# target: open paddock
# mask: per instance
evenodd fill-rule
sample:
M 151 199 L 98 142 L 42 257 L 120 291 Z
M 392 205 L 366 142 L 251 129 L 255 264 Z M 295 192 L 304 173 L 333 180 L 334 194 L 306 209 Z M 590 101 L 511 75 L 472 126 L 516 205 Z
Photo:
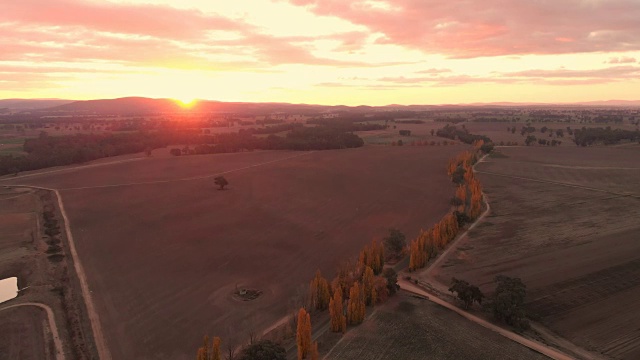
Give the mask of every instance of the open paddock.
M 72 169 L 21 178 L 7 179 L 6 183 L 23 183 L 60 189 L 77 247 L 113 358 L 118 359 L 192 359 L 204 334 L 221 336 L 225 342 L 246 340 L 251 332 L 259 333 L 292 310 L 290 304 L 300 286 L 307 286 L 317 268 L 330 277 L 339 261 L 356 256 L 359 250 L 374 238 L 381 239 L 390 227 L 397 227 L 411 237 L 440 219 L 449 209 L 449 202 L 454 189 L 444 170 L 448 159 L 466 147 L 460 146 L 441 147 L 365 147 L 356 149 L 313 152 L 262 151 L 228 154 L 175 157 L 153 157 L 109 165 Z M 264 292 L 255 301 L 237 301 L 232 294 L 237 288 L 251 288 Z M 216 174 L 223 174 L 230 182 L 229 190 L 219 191 L 213 183 Z
M 637 359 L 640 355 L 640 314 L 633 305 L 640 300 L 640 222 L 640 194 L 637 187 L 640 182 L 640 149 L 623 147 L 565 148 L 523 148 L 498 148 L 499 154 L 489 157 L 476 168 L 491 205 L 491 213 L 461 242 L 446 261 L 432 272 L 441 283 L 448 284 L 452 276 L 478 284 L 485 291 L 493 290 L 493 278 L 499 274 L 520 277 L 527 286 L 527 308 L 552 330 L 580 346 L 616 359 Z

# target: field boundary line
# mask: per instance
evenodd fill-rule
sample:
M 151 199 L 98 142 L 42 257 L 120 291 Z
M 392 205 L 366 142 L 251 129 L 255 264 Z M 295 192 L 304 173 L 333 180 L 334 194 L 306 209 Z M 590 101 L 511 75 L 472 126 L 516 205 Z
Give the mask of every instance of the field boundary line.
M 103 166 L 124 163 L 133 161 L 137 161 L 145 159 L 144 157 L 139 157 L 135 158 L 102 163 L 83 165 L 71 167 L 65 167 L 69 165 L 62 165 L 63 168 L 58 169 L 54 170 L 40 172 L 29 174 L 12 177 L 8 177 L 0 178 L 0 181 L 4 181 L 13 180 L 43 175 L 60 172 L 70 171 Z
M 38 307 L 45 310 L 47 317 L 56 352 L 55 355 L 56 360 L 65 360 L 65 356 L 63 347 L 62 342 L 59 336 L 58 328 L 55 319 L 53 311 L 48 305 L 40 303 L 34 302 L 25 302 L 17 304 L 11 305 L 0 308 L 0 311 L 25 306 L 33 306 Z
M 166 180 L 149 181 L 143 182 L 126 183 L 80 187 L 64 188 L 57 189 L 62 191 L 107 188 L 128 186 L 145 185 L 161 184 L 178 182 L 198 180 L 210 178 L 226 174 L 275 163 L 315 153 L 317 151 L 308 151 L 300 154 L 256 164 L 207 175 Z
M 49 188 L 27 185 L 10 185 L 13 187 L 22 187 L 50 191 L 54 193 L 56 197 L 64 223 L 65 230 L 75 270 L 79 280 L 82 293 L 90 322 L 99 359 L 104 360 L 112 360 L 111 355 L 105 341 L 100 322 L 99 317 L 92 299 L 83 267 L 81 263 L 75 246 L 75 242 L 72 235 L 69 220 L 65 210 L 61 195 L 58 190 Z
M 640 199 L 640 195 L 637 195 L 633 193 L 623 193 L 596 188 L 581 185 L 550 180 L 545 180 L 518 176 L 498 173 L 485 171 L 476 171 L 477 173 L 510 178 L 521 180 L 526 180 L 530 181 L 550 184 L 581 189 L 593 191 L 606 193 L 614 195 L 618 195 L 622 197 L 629 197 L 633 198 Z

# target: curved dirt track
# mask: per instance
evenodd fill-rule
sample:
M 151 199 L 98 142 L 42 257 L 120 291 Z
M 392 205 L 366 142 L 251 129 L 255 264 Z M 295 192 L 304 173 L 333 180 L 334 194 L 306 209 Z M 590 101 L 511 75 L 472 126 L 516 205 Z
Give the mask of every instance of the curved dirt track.
M 487 208 L 483 213 L 464 233 L 457 237 L 437 259 L 419 274 L 428 280 L 430 286 L 443 293 L 448 293 L 448 287 L 435 279 L 435 274 L 438 270 L 438 266 L 453 252 L 459 242 L 466 237 L 469 232 L 483 221 L 490 211 L 490 206 L 487 195 L 483 191 L 482 195 Z M 501 176 L 515 179 L 546 183 L 598 192 L 602 192 L 619 196 L 625 196 L 635 198 L 640 198 L 640 196 L 630 193 L 620 193 L 607 190 L 568 183 L 515 176 L 484 171 L 480 171 L 476 169 L 476 165 L 484 161 L 486 155 L 473 166 L 474 173 L 479 173 L 497 176 Z M 587 359 L 601 359 L 594 354 L 574 344 L 567 340 L 552 333 L 542 326 L 535 323 L 531 325 L 534 330 L 564 347 L 566 349 Z M 538 347 L 542 347 L 558 353 L 564 356 L 569 356 L 554 349 L 533 341 L 524 338 L 510 331 L 503 329 L 465 312 L 449 303 L 444 302 L 449 305 L 442 305 L 457 312 L 472 321 L 477 322 L 474 318 L 482 322 L 480 324 L 486 327 L 483 323 L 490 324 L 494 328 L 500 329 L 499 333 L 509 338 L 544 354 L 553 358 L 557 358 L 537 349 L 521 342 L 517 339 L 502 333 L 505 332 L 518 337 Z M 430 294 L 423 289 L 403 280 L 406 285 L 420 290 L 425 294 Z M 441 299 L 437 298 L 435 294 L 431 294 L 432 297 L 436 297 L 438 301 L 434 301 L 440 303 Z
M 26 302 L 0 308 L 0 311 L 25 306 L 33 306 L 38 307 L 46 311 L 49 324 L 49 328 L 51 329 L 51 333 L 55 347 L 55 354 L 56 360 L 65 360 L 64 352 L 61 340 L 59 336 L 57 325 L 55 321 L 54 315 L 52 309 L 48 306 L 44 304 L 32 302 Z
M 484 327 L 492 330 L 508 338 L 554 359 L 571 359 L 571 357 L 563 353 L 539 343 L 525 338 L 510 331 L 499 327 L 469 313 L 439 298 L 435 295 L 403 279 L 399 279 L 399 283 L 401 288 L 410 292 L 427 297 L 431 301 L 443 306 Z M 468 233 L 481 223 L 490 212 L 490 206 L 486 194 L 482 193 L 486 208 L 484 212 L 472 223 L 466 231 L 457 237 L 454 241 L 447 245 L 447 249 L 432 263 L 419 274 L 425 276 L 433 287 L 444 293 L 448 292 L 448 288 L 434 279 L 433 274 L 441 263 L 446 259 L 451 252 L 455 250 L 456 244 L 466 237 Z M 484 155 L 473 167 L 474 172 L 479 173 L 483 172 L 476 170 L 476 165 L 482 162 L 489 155 Z
M 495 332 L 509 339 L 519 343 L 527 347 L 553 359 L 560 360 L 572 360 L 572 357 L 557 350 L 518 335 L 509 330 L 504 329 L 465 311 L 450 303 L 439 298 L 435 295 L 403 279 L 399 279 L 398 282 L 402 290 L 426 297 L 430 301 L 445 307 L 455 312 L 471 321 Z

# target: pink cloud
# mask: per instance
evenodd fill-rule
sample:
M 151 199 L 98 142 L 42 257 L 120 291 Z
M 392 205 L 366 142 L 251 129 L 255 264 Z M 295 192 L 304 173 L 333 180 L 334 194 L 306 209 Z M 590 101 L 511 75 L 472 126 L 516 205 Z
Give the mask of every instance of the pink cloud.
M 621 57 L 612 57 L 605 63 L 614 64 L 620 64 L 631 63 L 635 63 L 637 62 L 636 58 L 632 57 L 623 56 Z
M 75 27 L 113 33 L 143 35 L 171 39 L 196 39 L 206 36 L 206 31 L 215 30 L 243 31 L 252 27 L 248 24 L 216 15 L 206 14 L 196 10 L 181 10 L 166 6 L 153 5 L 117 4 L 106 2 L 94 2 L 78 0 L 21 0 L 4 2 L 0 14 L 0 22 L 13 22 L 24 24 L 48 26 Z
M 384 34 L 377 42 L 398 44 L 428 52 L 445 54 L 451 57 L 464 58 L 486 56 L 525 54 L 553 54 L 583 52 L 626 51 L 640 50 L 640 2 L 632 0 L 589 1 L 585 0 L 543 1 L 514 1 L 492 0 L 475 1 L 463 0 L 392 0 L 386 1 L 392 10 L 366 6 L 367 0 L 344 1 L 340 0 L 289 0 L 293 4 L 306 7 L 318 15 L 338 17 L 369 28 L 373 32 Z
M 416 73 L 421 74 L 428 74 L 432 75 L 439 74 L 447 73 L 451 73 L 452 71 L 451 69 L 447 69 L 429 68 L 431 69 L 421 70 L 416 72 Z
M 424 86 L 451 86 L 475 83 L 514 84 L 527 84 L 531 83 L 551 85 L 588 85 L 608 83 L 624 80 L 630 78 L 636 78 L 640 77 L 640 67 L 634 66 L 617 66 L 603 69 L 577 70 L 562 69 L 552 70 L 529 70 L 517 72 L 494 72 L 492 76 L 448 75 L 450 76 L 443 76 L 439 73 L 426 74 L 429 76 L 417 76 L 383 77 L 375 80 L 385 84 L 394 84 Z
M 545 78 L 604 78 L 611 79 L 618 78 L 622 79 L 635 76 L 640 76 L 640 67 L 634 66 L 617 66 L 601 69 L 579 70 L 560 69 L 554 70 L 531 70 L 516 72 L 502 73 L 503 76 L 514 77 Z
M 180 68 L 197 68 L 207 70 L 236 70 L 269 71 L 273 65 L 288 64 L 301 64 L 346 67 L 364 67 L 386 65 L 319 57 L 313 54 L 315 40 L 328 39 L 340 41 L 339 51 L 357 50 L 366 42 L 369 33 L 356 31 L 312 37 L 302 35 L 278 37 L 261 33 L 258 28 L 241 20 L 226 18 L 218 15 L 157 5 L 120 4 L 82 0 L 21 0 L 4 3 L 0 12 L 0 46 L 2 53 L 0 60 L 11 60 L 39 62 L 58 61 L 111 61 L 126 65 Z M 237 39 L 218 39 L 211 35 L 213 31 L 225 31 L 237 34 Z M 221 60 L 229 56 L 240 57 L 244 60 L 225 61 Z

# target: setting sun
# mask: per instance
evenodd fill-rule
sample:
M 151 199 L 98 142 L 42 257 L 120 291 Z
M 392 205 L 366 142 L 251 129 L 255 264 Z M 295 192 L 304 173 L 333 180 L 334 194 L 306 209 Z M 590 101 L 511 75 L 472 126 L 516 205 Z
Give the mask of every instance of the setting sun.
M 186 108 L 191 108 L 196 103 L 196 99 L 192 98 L 188 98 L 184 97 L 186 98 L 174 98 L 174 99 L 181 107 Z

